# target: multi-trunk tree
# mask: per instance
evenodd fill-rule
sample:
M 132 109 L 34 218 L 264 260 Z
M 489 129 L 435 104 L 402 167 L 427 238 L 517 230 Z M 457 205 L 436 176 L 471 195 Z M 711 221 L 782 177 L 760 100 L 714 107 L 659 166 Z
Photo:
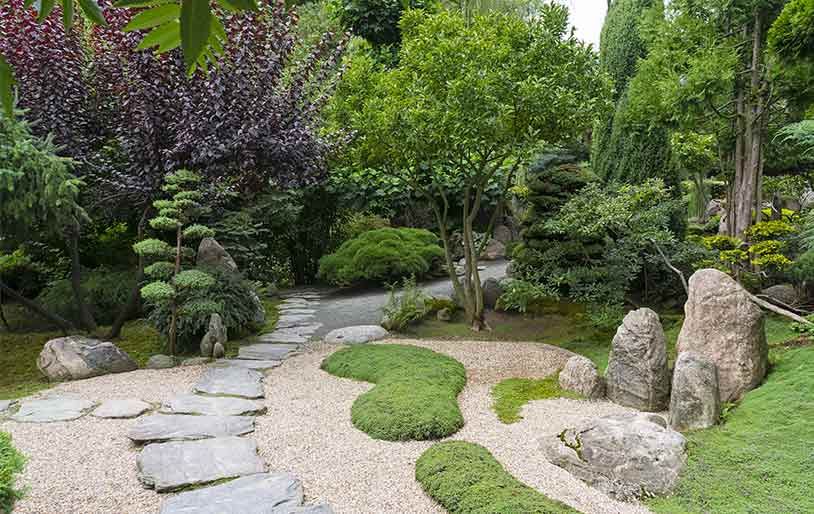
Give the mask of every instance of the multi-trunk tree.
M 432 15 L 419 11 L 408 11 L 401 20 L 403 38 L 398 67 L 369 76 L 374 85 L 369 95 L 355 103 L 357 111 L 350 117 L 357 136 L 351 153 L 357 165 L 381 166 L 415 192 L 425 197 L 431 205 L 446 252 L 446 268 L 473 330 L 486 327 L 480 277 L 476 266 L 480 251 L 472 229 L 487 187 L 493 186 L 500 171 L 505 179 L 500 185 L 505 192 L 515 171 L 539 143 L 558 144 L 576 141 L 595 118 L 597 111 L 606 107 L 609 85 L 606 76 L 600 72 L 592 49 L 569 34 L 567 8 L 545 4 L 535 19 L 525 20 L 513 15 L 493 14 L 468 18 L 459 12 L 443 12 Z M 462 211 L 460 221 L 466 266 L 462 279 L 456 275 L 450 238 L 453 222 L 450 211 L 451 200 L 442 185 L 444 177 L 451 177 L 463 184 Z

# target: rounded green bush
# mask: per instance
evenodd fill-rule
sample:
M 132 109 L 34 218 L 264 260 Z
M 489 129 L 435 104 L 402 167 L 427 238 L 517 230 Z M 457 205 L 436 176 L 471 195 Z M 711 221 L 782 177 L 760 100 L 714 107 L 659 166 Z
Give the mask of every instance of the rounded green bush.
M 465 368 L 456 360 L 428 349 L 405 345 L 378 345 L 352 346 L 334 353 L 322 362 L 322 369 L 336 376 L 376 383 L 376 387 L 358 397 L 352 406 L 351 419 L 355 426 L 376 439 L 393 441 L 438 439 L 453 434 L 463 427 L 464 421 L 457 402 L 457 396 L 464 387 L 466 380 Z
M 423 453 L 416 463 L 416 479 L 428 494 L 452 514 L 537 514 L 572 513 L 579 512 L 564 504 L 550 499 L 538 491 L 522 483 L 509 474 L 487 449 L 477 444 L 461 441 L 437 443 Z
M 408 228 L 383 228 L 365 232 L 341 245 L 335 253 L 323 256 L 320 260 L 319 274 L 321 278 L 338 285 L 348 285 L 365 282 L 389 283 L 412 275 L 419 277 L 426 275 L 444 259 L 444 250 L 437 244 L 438 238 L 428 230 Z

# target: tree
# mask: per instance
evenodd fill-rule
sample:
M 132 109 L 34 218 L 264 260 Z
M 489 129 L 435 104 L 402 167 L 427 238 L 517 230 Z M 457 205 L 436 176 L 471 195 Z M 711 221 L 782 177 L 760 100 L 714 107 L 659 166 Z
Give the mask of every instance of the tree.
M 57 156 L 51 139 L 41 140 L 31 135 L 28 125 L 22 121 L 0 116 L 0 232 L 4 243 L 14 240 L 21 241 L 30 240 L 45 235 L 61 236 L 63 232 L 87 219 L 86 214 L 77 201 L 82 182 L 71 174 L 71 161 Z M 70 328 L 70 323 L 48 312 L 36 303 L 25 298 L 0 281 L 0 290 L 14 299 L 30 310 L 44 317 L 66 331 Z M 79 306 L 86 305 L 80 296 L 76 298 Z M 81 290 L 74 289 L 74 294 L 81 295 Z
M 792 61 L 800 59 L 814 59 L 814 0 L 793 0 L 787 3 L 778 17 L 769 30 L 768 37 L 769 45 L 776 55 L 787 61 Z
M 692 206 L 694 208 L 692 214 L 703 223 L 707 221 L 705 218 L 707 206 L 710 199 L 706 182 L 708 172 L 715 168 L 717 161 L 715 137 L 711 135 L 700 134 L 695 132 L 676 132 L 672 134 L 670 142 L 675 166 L 692 179 L 694 190 Z
M 156 200 L 153 205 L 158 211 L 158 216 L 152 218 L 149 223 L 154 230 L 173 232 L 176 244 L 172 246 L 159 239 L 146 239 L 134 244 L 134 250 L 138 255 L 155 261 L 145 269 L 145 273 L 155 280 L 141 287 L 141 295 L 149 302 L 156 304 L 168 304 L 171 317 L 168 334 L 170 355 L 176 355 L 177 321 L 184 309 L 202 308 L 202 306 L 185 304 L 186 294 L 190 291 L 209 288 L 216 280 L 206 272 L 194 269 L 182 270 L 182 257 L 188 249 L 183 246 L 185 240 L 212 237 L 215 233 L 206 226 L 192 223 L 206 210 L 200 202 L 202 195 L 197 189 L 201 180 L 200 176 L 187 170 L 179 170 L 166 176 L 163 191 L 171 195 L 171 199 Z M 170 257 L 172 261 L 162 260 Z
M 505 172 L 504 190 L 511 185 L 512 174 L 541 140 L 551 144 L 575 142 L 605 104 L 610 89 L 606 77 L 600 73 L 593 50 L 568 33 L 568 9 L 555 5 L 544 5 L 537 18 L 527 21 L 508 14 L 474 15 L 469 22 L 461 12 L 443 12 L 432 15 L 419 11 L 407 11 L 401 20 L 404 38 L 397 68 L 370 76 L 376 85 L 371 96 L 359 101 L 359 111 L 352 117 L 357 136 L 351 154 L 358 166 L 378 165 L 402 179 L 405 186 L 424 196 L 432 207 L 444 246 L 448 273 L 474 331 L 485 327 L 481 285 L 476 263 L 479 253 L 473 234 L 473 223 L 482 203 L 486 187 L 493 186 L 498 172 Z M 450 241 L 450 197 L 441 185 L 445 176 L 454 177 L 463 184 L 461 224 L 466 267 L 463 281 L 456 276 Z

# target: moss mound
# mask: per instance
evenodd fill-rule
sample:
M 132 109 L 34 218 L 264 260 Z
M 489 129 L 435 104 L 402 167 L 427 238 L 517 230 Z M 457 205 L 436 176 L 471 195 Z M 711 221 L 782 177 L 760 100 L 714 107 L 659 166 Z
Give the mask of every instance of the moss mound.
M 374 383 L 376 387 L 358 397 L 353 405 L 351 415 L 353 424 L 373 438 L 392 441 L 437 439 L 453 434 L 463 426 L 464 421 L 456 398 L 467 382 L 464 366 L 455 359 L 424 348 L 405 345 L 378 345 L 352 346 L 334 353 L 322 362 L 322 369 L 336 376 Z
M 335 253 L 323 256 L 320 260 L 319 276 L 336 285 L 348 285 L 365 282 L 390 283 L 397 281 L 404 277 L 414 276 L 419 278 L 427 274 L 438 266 L 444 257 L 444 251 L 438 244 L 438 237 L 426 230 L 410 228 L 383 228 L 364 232 L 352 239 L 343 243 Z
M 580 399 L 581 395 L 559 388 L 559 373 L 543 379 L 513 378 L 506 379 L 492 387 L 493 408 L 499 419 L 504 423 L 514 423 L 522 419 L 520 412 L 525 404 L 531 401 L 556 398 Z
M 535 514 L 572 513 L 579 512 L 559 502 L 550 499 L 538 491 L 522 483 L 509 474 L 497 460 L 483 447 L 477 444 L 460 441 L 438 443 L 423 453 L 416 463 L 416 478 L 426 492 L 452 514 Z

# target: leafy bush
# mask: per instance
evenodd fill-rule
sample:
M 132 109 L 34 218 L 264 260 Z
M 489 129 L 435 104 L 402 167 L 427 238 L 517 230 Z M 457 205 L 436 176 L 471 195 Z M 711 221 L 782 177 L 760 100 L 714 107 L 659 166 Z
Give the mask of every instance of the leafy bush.
M 207 331 L 211 314 L 217 312 L 221 317 L 231 340 L 255 328 L 255 318 L 258 307 L 251 283 L 234 273 L 218 269 L 207 269 L 205 274 L 215 280 L 206 287 L 192 289 L 185 295 L 185 303 L 181 306 L 177 323 L 177 344 L 179 353 L 195 353 L 200 340 Z M 168 333 L 171 315 L 169 306 L 165 301 L 152 307 L 149 317 L 150 321 L 165 337 Z
M 131 271 L 114 271 L 104 268 L 88 271 L 82 274 L 82 288 L 84 296 L 95 319 L 102 325 L 112 324 L 122 306 L 127 303 L 132 289 L 135 285 L 135 273 Z M 48 310 L 67 319 L 79 322 L 79 313 L 69 279 L 60 279 L 49 284 L 37 299 Z
M 397 286 L 391 286 L 390 295 L 387 303 L 382 309 L 384 314 L 381 326 L 391 331 L 401 331 L 411 323 L 421 319 L 432 311 L 430 303 L 431 298 L 418 288 L 414 277 L 403 279 L 401 294 L 397 294 Z
M 366 381 L 376 384 L 374 388 L 358 397 L 353 404 L 351 418 L 354 425 L 374 438 L 391 441 L 436 439 L 451 435 L 463 427 L 464 421 L 457 402 L 457 396 L 466 384 L 466 374 L 463 365 L 455 359 L 424 348 L 405 345 L 368 344 L 349 347 L 334 353 L 322 362 L 322 369 L 336 376 Z
M 496 306 L 497 309 L 505 311 L 513 311 L 525 313 L 531 308 L 538 305 L 547 298 L 556 297 L 556 292 L 544 286 L 534 284 L 527 281 L 515 279 L 510 279 L 503 282 L 504 293 L 498 298 Z
M 10 287 L 22 295 L 28 297 L 33 297 L 41 292 L 49 280 L 49 275 L 46 265 L 34 260 L 23 248 L 18 248 L 8 253 L 0 252 L 0 279 Z
M 479 445 L 463 441 L 452 441 L 435 444 L 421 455 L 416 464 L 416 479 L 428 494 L 452 514 L 483 514 L 487 513 L 524 514 L 558 514 L 579 512 L 563 504 L 550 499 L 538 491 L 524 484 L 509 474 L 487 449 Z
M 320 258 L 320 277 L 334 284 L 347 285 L 363 282 L 389 283 L 408 276 L 421 277 L 427 275 L 444 257 L 444 251 L 437 243 L 437 237 L 427 230 L 408 228 L 385 228 L 365 232 L 357 237 L 342 244 L 336 252 Z
M 374 214 L 367 214 L 355 212 L 351 214 L 340 224 L 339 230 L 339 239 L 343 242 L 353 239 L 368 231 L 390 227 L 390 220 Z
M 15 487 L 16 475 L 22 472 L 25 466 L 25 458 L 12 446 L 11 437 L 8 433 L 0 432 L 0 512 L 11 513 L 15 501 L 22 497 L 22 492 Z
M 402 1 L 398 0 L 335 0 L 335 12 L 341 24 L 356 35 L 361 36 L 376 46 L 398 45 L 401 40 L 401 32 L 399 26 L 399 22 L 402 13 L 406 8 L 421 9 L 433 5 L 433 1 L 415 0 Z

